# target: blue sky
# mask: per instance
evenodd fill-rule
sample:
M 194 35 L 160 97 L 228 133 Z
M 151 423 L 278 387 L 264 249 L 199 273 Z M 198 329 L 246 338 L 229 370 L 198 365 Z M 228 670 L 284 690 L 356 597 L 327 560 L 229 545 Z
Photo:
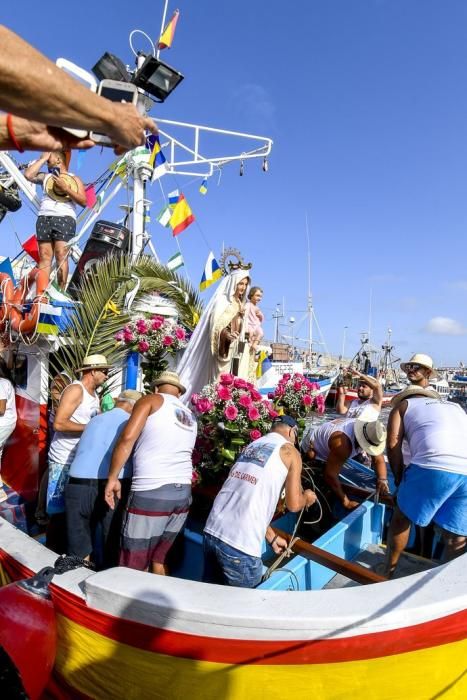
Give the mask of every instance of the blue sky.
M 406 358 L 414 351 L 431 353 L 438 364 L 466 361 L 467 303 L 467 167 L 467 3 L 459 0 L 298 0 L 292 4 L 271 0 L 237 0 L 233 2 L 179 0 L 169 6 L 181 12 L 173 47 L 161 57 L 185 74 L 185 80 L 165 104 L 152 110 L 153 116 L 266 135 L 275 140 L 268 174 L 262 173 L 260 161 L 247 163 L 241 179 L 236 164 L 225 169 L 219 185 L 212 180 L 205 198 L 198 193 L 198 184 L 167 176 L 162 183 L 166 193 L 178 186 L 184 190 L 198 221 L 178 237 L 193 283 L 198 284 L 210 246 L 217 255 L 223 243 L 237 247 L 254 263 L 253 281 L 265 289 L 263 308 L 269 320 L 277 303 L 285 298 L 287 317 L 301 318 L 306 307 L 307 279 L 305 218 L 308 214 L 312 259 L 312 289 L 316 313 L 329 350 L 340 353 L 344 326 L 348 326 L 346 355 L 357 351 L 361 331 L 368 331 L 370 295 L 372 299 L 371 332 L 375 345 L 381 345 L 390 326 L 399 356 Z M 62 55 L 89 69 L 106 49 L 131 62 L 127 34 L 136 27 L 158 37 L 163 1 L 95 3 L 83 0 L 76 6 L 53 0 L 40 4 L 27 1 L 20 12 L 12 4 L 2 7 L 1 20 L 52 59 Z M 23 241 L 34 229 L 34 215 L 24 208 L 1 225 L 2 255 L 18 252 L 13 228 Z M 163 261 L 177 250 L 169 232 L 154 220 L 163 200 L 157 183 L 147 196 L 154 202 L 149 232 Z M 111 152 L 94 150 L 79 173 L 85 181 L 92 181 L 112 160 Z M 302 338 L 307 333 L 305 323 L 294 332 Z M 272 335 L 273 321 L 267 321 L 266 332 Z

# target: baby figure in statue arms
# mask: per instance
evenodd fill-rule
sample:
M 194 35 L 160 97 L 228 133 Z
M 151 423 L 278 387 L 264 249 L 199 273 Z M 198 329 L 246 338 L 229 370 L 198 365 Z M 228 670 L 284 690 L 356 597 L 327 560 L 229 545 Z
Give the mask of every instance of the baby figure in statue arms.
M 264 333 L 261 323 L 264 321 L 264 316 L 258 305 L 262 298 L 263 294 L 263 290 L 260 287 L 254 286 L 250 289 L 248 296 L 248 301 L 246 311 L 246 328 L 251 348 L 256 352 L 257 348 L 263 337 Z

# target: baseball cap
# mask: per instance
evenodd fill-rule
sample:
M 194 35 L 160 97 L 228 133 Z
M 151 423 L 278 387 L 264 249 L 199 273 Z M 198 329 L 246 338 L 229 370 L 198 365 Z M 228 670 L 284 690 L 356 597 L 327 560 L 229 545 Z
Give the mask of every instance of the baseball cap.
M 298 424 L 296 420 L 292 417 L 284 414 L 277 417 L 273 419 L 272 426 L 273 427 L 283 424 L 288 426 L 292 428 L 297 428 Z

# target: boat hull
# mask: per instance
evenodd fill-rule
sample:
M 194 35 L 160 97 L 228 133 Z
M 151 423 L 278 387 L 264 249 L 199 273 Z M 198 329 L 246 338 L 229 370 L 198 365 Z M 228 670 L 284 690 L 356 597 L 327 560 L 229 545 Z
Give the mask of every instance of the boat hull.
M 70 697 L 108 698 L 179 698 L 189 694 L 192 698 L 309 698 L 311 692 L 321 698 L 351 697 L 392 698 L 460 698 L 466 695 L 467 614 L 466 555 L 450 564 L 406 578 L 365 587 L 310 592 L 258 591 L 215 586 L 174 578 L 165 578 L 120 568 L 94 574 L 82 569 L 57 578 L 52 590 L 57 615 L 58 649 L 54 677 L 72 691 Z M 55 555 L 5 522 L 0 522 L 0 563 L 4 580 L 16 580 L 52 562 Z

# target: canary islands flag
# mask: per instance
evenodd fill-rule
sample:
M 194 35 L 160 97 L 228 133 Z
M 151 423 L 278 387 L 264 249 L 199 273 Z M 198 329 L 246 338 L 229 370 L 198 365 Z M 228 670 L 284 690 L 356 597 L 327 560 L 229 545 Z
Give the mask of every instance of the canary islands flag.
M 177 235 L 187 228 L 195 219 L 195 218 L 183 194 L 180 194 L 179 200 L 175 206 L 172 216 L 170 219 L 170 225 L 173 232 L 173 236 Z
M 152 151 L 149 160 L 149 164 L 154 167 L 157 167 L 164 164 L 166 160 L 161 148 L 159 137 L 158 135 L 151 135 L 153 137 L 149 137 L 153 142 Z
M 206 194 L 208 190 L 207 185 L 207 178 L 203 179 L 203 180 L 199 189 L 199 192 L 204 195 Z
M 170 48 L 172 44 L 179 15 L 179 10 L 176 10 L 168 24 L 166 26 L 159 40 L 158 45 L 158 49 Z
M 178 189 L 177 189 L 172 192 L 168 194 L 168 196 L 169 206 L 173 209 L 174 209 L 180 198 L 180 193 Z
M 207 290 L 207 288 L 218 280 L 219 280 L 222 275 L 222 271 L 219 265 L 212 252 L 210 252 L 207 260 L 205 266 L 204 270 L 199 287 L 201 291 Z

